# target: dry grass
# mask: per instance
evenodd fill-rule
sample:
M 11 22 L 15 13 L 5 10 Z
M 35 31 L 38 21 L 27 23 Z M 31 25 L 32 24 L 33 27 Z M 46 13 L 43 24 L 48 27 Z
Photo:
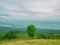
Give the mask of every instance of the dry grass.
M 56 40 L 46 39 L 36 39 L 34 40 L 12 40 L 8 41 L 10 40 L 6 41 L 0 41 L 0 45 L 60 45 L 60 40 Z

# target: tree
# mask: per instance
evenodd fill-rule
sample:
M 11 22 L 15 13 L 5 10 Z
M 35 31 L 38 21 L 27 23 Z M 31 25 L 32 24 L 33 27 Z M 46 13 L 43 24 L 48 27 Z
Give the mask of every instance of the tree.
M 18 34 L 19 34 L 19 31 L 15 30 L 12 30 L 8 31 L 6 34 L 5 32 L 4 38 L 7 39 L 16 39 Z
M 27 26 L 27 33 L 29 36 L 29 37 L 33 38 L 35 33 L 36 28 L 35 27 L 35 26 L 31 24 Z

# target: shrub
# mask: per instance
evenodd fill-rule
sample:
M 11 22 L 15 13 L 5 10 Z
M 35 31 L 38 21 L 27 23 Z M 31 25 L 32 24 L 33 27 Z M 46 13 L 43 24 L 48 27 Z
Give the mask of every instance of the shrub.
M 19 34 L 19 31 L 15 30 L 9 30 L 8 32 L 4 34 L 3 38 L 6 39 L 16 39 L 18 34 Z

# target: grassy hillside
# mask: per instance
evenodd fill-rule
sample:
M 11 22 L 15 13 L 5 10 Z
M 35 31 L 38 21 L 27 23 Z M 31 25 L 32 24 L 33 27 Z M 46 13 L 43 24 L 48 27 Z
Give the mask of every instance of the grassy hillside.
M 0 45 L 60 45 L 60 40 L 56 40 L 46 39 L 37 39 L 33 40 L 24 40 L 26 41 L 22 40 L 9 40 L 7 41 L 8 40 L 2 41 L 0 41 Z

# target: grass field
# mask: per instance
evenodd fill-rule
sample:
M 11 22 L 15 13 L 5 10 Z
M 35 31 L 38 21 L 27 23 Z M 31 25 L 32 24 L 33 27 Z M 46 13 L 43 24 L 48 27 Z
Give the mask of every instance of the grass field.
M 0 45 L 60 45 L 60 40 L 56 40 L 46 39 L 37 39 L 33 40 L 12 40 L 0 41 Z

